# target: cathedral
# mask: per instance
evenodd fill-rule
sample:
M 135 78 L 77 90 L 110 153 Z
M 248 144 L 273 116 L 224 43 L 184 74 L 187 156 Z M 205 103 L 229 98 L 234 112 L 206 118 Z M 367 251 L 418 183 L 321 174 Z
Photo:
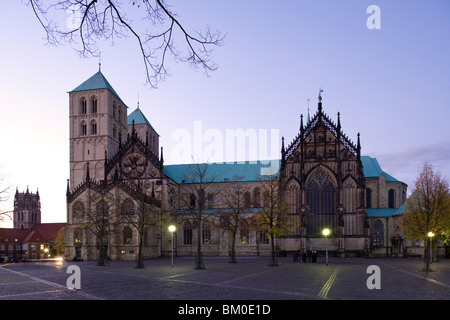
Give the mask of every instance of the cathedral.
M 100 250 L 114 260 L 135 260 L 140 243 L 144 258 L 154 258 L 170 254 L 172 249 L 179 256 L 197 255 L 197 244 L 201 243 L 202 255 L 229 256 L 232 244 L 237 255 L 270 255 L 272 248 L 268 228 L 256 227 L 255 218 L 271 204 L 270 196 L 266 186 L 268 163 L 264 161 L 201 164 L 205 170 L 193 176 L 193 167 L 200 164 L 165 165 L 158 134 L 139 107 L 127 114 L 128 107 L 104 76 L 100 70 L 69 93 L 70 163 L 70 178 L 67 183 L 66 259 L 95 260 Z M 339 112 L 335 122 L 325 113 L 319 93 L 317 110 L 311 119 L 304 120 L 301 115 L 299 134 L 288 144 L 283 139 L 276 171 L 271 173 L 270 178 L 276 181 L 276 191 L 279 196 L 278 209 L 282 214 L 277 221 L 286 221 L 286 228 L 274 236 L 274 247 L 279 254 L 288 254 L 302 250 L 327 251 L 336 256 L 402 256 L 413 251 L 419 244 L 406 240 L 403 235 L 401 219 L 406 199 L 407 185 L 382 170 L 377 159 L 361 154 L 361 143 L 359 133 L 355 143 L 342 131 Z M 150 206 L 154 218 L 147 228 L 139 229 L 137 221 L 143 195 Z M 234 232 L 223 227 L 225 221 L 229 221 L 236 208 L 242 213 L 238 228 Z M 242 197 L 230 204 L 229 195 L 241 193 Z M 199 224 L 194 212 L 205 213 L 205 218 Z M 170 224 L 175 225 L 176 231 L 167 230 Z M 331 232 L 326 237 L 322 233 L 325 228 Z

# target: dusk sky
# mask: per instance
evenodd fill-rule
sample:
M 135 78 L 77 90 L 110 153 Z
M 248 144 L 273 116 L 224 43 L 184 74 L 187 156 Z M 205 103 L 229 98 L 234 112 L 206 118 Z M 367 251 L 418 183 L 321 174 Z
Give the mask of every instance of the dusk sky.
M 321 87 L 324 112 L 335 122 L 340 111 L 342 130 L 356 143 L 358 131 L 361 135 L 362 154 L 377 158 L 383 170 L 407 184 L 410 193 L 423 162 L 427 161 L 446 177 L 450 179 L 450 136 L 448 132 L 450 115 L 450 2 L 446 0 L 370 0 L 270 1 L 266 0 L 214 1 L 201 0 L 181 1 L 168 1 L 187 31 L 201 30 L 208 26 L 225 34 L 224 45 L 215 49 L 213 57 L 219 68 L 208 77 L 184 64 L 167 60 L 172 75 L 155 90 L 145 85 L 144 66 L 136 40 L 132 37 L 117 40 L 113 45 L 108 41 L 101 41 L 101 71 L 128 107 L 128 114 L 135 110 L 139 98 L 140 107 L 160 136 L 160 145 L 164 147 L 165 164 L 189 163 L 193 158 L 204 161 L 254 160 L 250 154 L 215 153 L 216 158 L 208 158 L 209 134 L 222 135 L 225 147 L 227 130 L 243 129 L 258 134 L 257 159 L 278 158 L 283 135 L 287 146 L 299 133 L 300 113 L 307 117 L 309 107 L 311 117 L 317 110 L 317 97 Z M 3 210 L 12 210 L 15 190 L 40 192 L 42 208 L 42 222 L 66 222 L 66 182 L 69 177 L 69 92 L 98 71 L 99 58 L 80 58 L 72 46 L 54 47 L 45 45 L 43 29 L 25 1 L 3 1 L 0 13 L 0 27 L 2 31 L 2 49 L 0 53 L 0 96 L 1 100 L 0 133 L 0 169 L 11 187 L 10 201 L 1 205 Z M 380 9 L 380 29 L 369 29 L 366 21 L 372 17 L 366 10 L 372 4 Z M 59 18 L 63 21 L 71 17 L 70 13 L 61 12 Z M 191 141 L 189 150 L 180 141 Z M 184 48 L 181 37 L 175 43 Z M 123 1 L 123 9 L 128 8 L 128 1 Z M 131 17 L 139 8 L 132 8 Z M 143 21 L 136 21 L 144 29 Z

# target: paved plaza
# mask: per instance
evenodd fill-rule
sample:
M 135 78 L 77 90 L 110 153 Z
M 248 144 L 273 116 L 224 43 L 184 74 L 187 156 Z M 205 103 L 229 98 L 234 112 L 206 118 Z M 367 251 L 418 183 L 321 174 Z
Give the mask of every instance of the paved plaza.
M 444 259 L 432 265 L 433 272 L 423 272 L 423 259 L 389 258 L 330 258 L 327 266 L 323 257 L 319 257 L 317 263 L 295 263 L 291 257 L 278 258 L 279 266 L 269 266 L 269 257 L 238 257 L 238 263 L 230 264 L 227 257 L 204 257 L 205 270 L 194 270 L 194 257 L 175 257 L 173 268 L 170 258 L 146 260 L 144 269 L 135 269 L 133 261 L 112 261 L 108 266 L 98 267 L 95 261 L 85 262 L 30 262 L 0 265 L 0 300 L 204 300 L 376 300 L 450 300 L 450 259 Z M 73 275 L 69 268 L 74 265 L 79 267 L 79 281 L 80 289 L 67 289 L 68 278 Z M 378 288 L 369 289 L 367 283 L 373 283 L 374 271 L 368 266 L 378 266 Z

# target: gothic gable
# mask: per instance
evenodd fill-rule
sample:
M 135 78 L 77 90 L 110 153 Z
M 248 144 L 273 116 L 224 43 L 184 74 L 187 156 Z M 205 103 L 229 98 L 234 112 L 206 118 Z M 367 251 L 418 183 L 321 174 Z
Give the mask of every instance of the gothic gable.
M 127 140 L 124 144 L 120 146 L 116 154 L 111 158 L 105 160 L 105 176 L 110 180 L 118 179 L 123 180 L 145 180 L 159 178 L 161 177 L 163 162 L 152 152 L 147 143 L 144 143 L 137 135 L 135 131 L 132 131 L 132 134 L 128 136 Z
M 318 111 L 308 123 L 303 127 L 303 115 L 301 118 L 300 132 L 285 150 L 282 150 L 283 161 L 288 162 L 313 161 L 322 161 L 335 159 L 344 160 L 355 160 L 360 158 L 360 154 L 359 133 L 358 136 L 358 144 L 356 145 L 342 132 L 340 122 L 340 115 L 338 112 L 338 121 L 336 125 L 322 110 L 322 103 L 319 101 Z

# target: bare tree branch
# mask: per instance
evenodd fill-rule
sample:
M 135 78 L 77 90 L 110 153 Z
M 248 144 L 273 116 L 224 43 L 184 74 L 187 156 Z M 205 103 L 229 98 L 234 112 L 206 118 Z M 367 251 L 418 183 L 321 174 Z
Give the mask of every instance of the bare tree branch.
M 188 32 L 169 7 L 163 0 L 150 0 L 130 1 L 130 5 L 140 7 L 145 19 L 150 22 L 151 31 L 140 32 L 134 23 L 126 17 L 125 10 L 120 7 L 118 0 L 48 0 L 47 6 L 44 0 L 26 0 L 45 32 L 47 45 L 80 45 L 75 49 L 82 57 L 99 56 L 99 39 L 110 40 L 113 44 L 115 38 L 122 38 L 130 35 L 136 39 L 143 61 L 146 73 L 146 83 L 152 88 L 156 88 L 160 81 L 164 81 L 169 74 L 167 67 L 167 56 L 172 56 L 175 61 L 186 63 L 195 69 L 203 69 L 206 75 L 217 69 L 217 65 L 212 61 L 212 54 L 215 47 L 223 45 L 224 36 L 218 31 L 212 32 L 208 25 L 203 33 L 197 32 L 195 34 Z M 73 24 L 66 21 L 67 30 L 59 26 L 51 17 L 53 11 L 64 11 L 68 13 L 73 12 Z M 186 50 L 179 51 L 175 44 L 175 38 L 185 43 Z

